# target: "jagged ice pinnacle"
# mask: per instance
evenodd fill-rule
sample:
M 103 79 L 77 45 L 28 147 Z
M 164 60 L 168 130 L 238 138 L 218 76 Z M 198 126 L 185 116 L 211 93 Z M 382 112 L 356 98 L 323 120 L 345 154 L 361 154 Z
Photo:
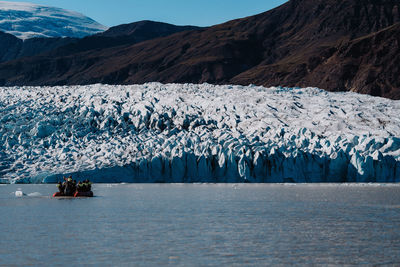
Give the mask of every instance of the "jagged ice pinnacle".
M 87 177 L 97 182 L 393 182 L 400 180 L 400 102 L 353 93 L 331 93 L 315 88 L 268 88 L 253 86 L 174 84 L 149 83 L 142 85 L 121 86 L 101 85 L 58 87 L 24 87 L 0 88 L 0 182 L 55 182 L 65 175 L 73 174 L 77 179 Z

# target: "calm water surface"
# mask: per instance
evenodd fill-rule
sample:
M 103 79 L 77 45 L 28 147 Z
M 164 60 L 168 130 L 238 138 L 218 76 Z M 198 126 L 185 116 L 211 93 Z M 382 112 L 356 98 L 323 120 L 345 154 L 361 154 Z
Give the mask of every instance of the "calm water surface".
M 87 199 L 56 199 L 49 197 L 55 191 L 55 185 L 0 185 L 0 265 L 12 266 L 41 265 L 81 265 L 156 266 L 160 265 L 183 266 L 221 266 L 300 265 L 339 265 L 368 264 L 400 265 L 400 186 L 396 185 L 170 185 L 133 185 L 122 184 L 118 185 L 93 185 L 96 197 Z M 14 192 L 19 188 L 28 195 L 21 198 L 16 197 Z

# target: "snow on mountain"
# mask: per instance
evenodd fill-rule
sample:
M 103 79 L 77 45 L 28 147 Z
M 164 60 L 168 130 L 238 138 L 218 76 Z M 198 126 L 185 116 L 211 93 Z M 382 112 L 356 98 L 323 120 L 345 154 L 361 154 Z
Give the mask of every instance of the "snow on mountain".
M 82 37 L 104 31 L 108 28 L 87 17 L 77 12 L 69 11 L 64 9 L 33 4 L 32 3 L 12 2 L 0 1 L 0 30 L 14 35 L 15 36 L 22 39 L 27 39 L 35 37 Z
M 65 175 L 71 174 L 77 179 L 87 177 L 97 182 L 363 182 L 400 182 L 400 101 L 396 101 L 352 93 L 331 93 L 315 88 L 268 88 L 252 86 L 173 84 L 148 83 L 143 85 L 121 86 L 100 85 L 60 87 L 26 87 L 0 88 L 0 181 L 5 182 L 55 182 Z

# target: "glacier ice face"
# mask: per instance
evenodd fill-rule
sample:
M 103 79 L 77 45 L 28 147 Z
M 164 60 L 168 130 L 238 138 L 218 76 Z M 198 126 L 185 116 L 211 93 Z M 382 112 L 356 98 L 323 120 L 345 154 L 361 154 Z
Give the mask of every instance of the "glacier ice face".
M 76 179 L 89 178 L 98 182 L 400 182 L 400 101 L 396 101 L 352 93 L 331 93 L 315 88 L 268 88 L 253 86 L 174 84 L 149 83 L 144 85 L 118 86 L 101 85 L 58 87 L 24 87 L 0 88 L 0 182 L 54 182 L 60 180 L 62 176 L 72 174 Z
M 39 5 L 29 3 L 0 1 L 0 30 L 4 32 L 12 34 L 21 39 L 27 39 L 37 37 L 77 37 L 79 38 L 101 32 L 108 28 L 87 17 L 79 13 L 59 8 Z

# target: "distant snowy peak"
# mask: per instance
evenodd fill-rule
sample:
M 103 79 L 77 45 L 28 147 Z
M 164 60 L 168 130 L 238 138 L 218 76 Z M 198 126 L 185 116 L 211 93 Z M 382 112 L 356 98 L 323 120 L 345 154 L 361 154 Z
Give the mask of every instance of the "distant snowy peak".
M 37 37 L 83 37 L 104 31 L 108 28 L 95 21 L 77 12 L 76 12 L 54 7 L 43 6 L 30 3 L 0 1 L 0 30 L 14 35 L 15 36 L 22 39 L 27 39 Z

